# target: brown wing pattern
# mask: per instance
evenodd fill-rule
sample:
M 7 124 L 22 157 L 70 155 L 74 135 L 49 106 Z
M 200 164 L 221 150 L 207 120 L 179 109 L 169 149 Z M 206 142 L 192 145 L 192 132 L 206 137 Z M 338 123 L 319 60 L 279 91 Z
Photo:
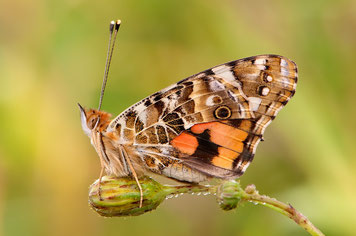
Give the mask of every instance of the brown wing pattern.
M 283 57 L 275 55 L 262 55 L 235 61 L 220 65 L 190 77 L 144 99 L 125 111 L 110 123 L 109 130 L 119 132 L 122 144 L 132 145 L 150 170 L 178 179 L 193 182 L 199 182 L 207 176 L 212 176 L 222 178 L 234 178 L 242 174 L 252 160 L 258 143 L 262 138 L 264 130 L 277 114 L 282 107 L 286 105 L 295 92 L 297 80 L 297 67 L 293 62 Z

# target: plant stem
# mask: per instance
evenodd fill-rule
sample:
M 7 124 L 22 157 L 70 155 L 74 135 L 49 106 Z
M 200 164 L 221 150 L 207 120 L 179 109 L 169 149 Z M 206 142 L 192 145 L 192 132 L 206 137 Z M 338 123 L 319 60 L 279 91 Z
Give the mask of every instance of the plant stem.
M 288 217 L 296 222 L 300 226 L 306 230 L 310 235 L 317 236 L 323 236 L 324 234 L 317 228 L 301 213 L 289 204 L 286 204 L 268 196 L 259 194 L 254 185 L 248 185 L 244 191 L 238 182 L 234 182 L 236 183 L 234 193 L 234 195 L 229 196 L 230 199 L 233 198 L 240 202 L 246 201 L 268 207 Z M 183 193 L 203 193 L 218 194 L 218 189 L 216 186 L 202 185 L 196 185 L 174 186 L 164 185 L 164 190 L 166 194 L 173 195 Z
M 195 184 L 193 185 L 163 185 L 163 189 L 167 195 L 185 194 L 185 193 L 196 194 L 202 194 L 206 193 L 211 194 L 216 193 L 216 188 L 215 186 L 205 185 L 201 185 Z
M 250 185 L 243 191 L 242 200 L 251 202 L 256 203 L 260 205 L 266 206 L 282 214 L 287 216 L 294 221 L 303 228 L 311 235 L 316 236 L 320 236 L 325 235 L 317 228 L 301 213 L 295 209 L 292 205 L 281 202 L 273 198 L 269 197 L 265 195 L 259 195 L 258 191 L 254 189 L 256 187 Z

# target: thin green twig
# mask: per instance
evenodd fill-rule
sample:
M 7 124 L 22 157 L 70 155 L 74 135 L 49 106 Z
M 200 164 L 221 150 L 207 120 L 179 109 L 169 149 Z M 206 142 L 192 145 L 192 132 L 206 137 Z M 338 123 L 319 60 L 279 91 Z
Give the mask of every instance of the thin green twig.
M 310 235 L 317 236 L 322 236 L 324 235 L 318 228 L 314 226 L 310 220 L 301 213 L 295 209 L 292 205 L 284 203 L 268 196 L 259 194 L 254 185 L 248 185 L 245 190 L 241 188 L 240 184 L 237 182 L 227 182 L 230 183 L 235 183 L 233 191 L 233 195 L 229 196 L 230 200 L 235 200 L 241 202 L 236 202 L 236 206 L 244 201 L 250 202 L 264 206 L 268 207 L 288 217 L 297 223 L 301 227 L 307 231 Z M 174 195 L 174 194 L 185 193 L 201 193 L 203 192 L 215 194 L 215 193 L 219 196 L 219 190 L 216 186 L 202 185 L 191 185 L 187 186 L 166 186 L 167 193 Z M 222 193 L 226 194 L 226 191 Z
M 310 235 L 316 236 L 320 236 L 324 235 L 319 229 L 314 226 L 310 220 L 301 213 L 294 208 L 291 204 L 287 204 L 265 195 L 260 195 L 256 189 L 254 185 L 248 185 L 243 192 L 242 200 L 247 201 L 268 207 L 282 214 L 287 216 L 291 219 L 295 221 L 298 225 L 305 229 Z

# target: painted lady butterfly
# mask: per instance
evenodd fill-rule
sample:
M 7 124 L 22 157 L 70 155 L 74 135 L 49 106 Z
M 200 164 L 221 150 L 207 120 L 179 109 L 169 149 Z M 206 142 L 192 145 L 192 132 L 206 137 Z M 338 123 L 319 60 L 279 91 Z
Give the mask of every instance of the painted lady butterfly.
M 295 63 L 282 56 L 274 55 L 260 55 L 230 62 L 217 66 L 187 78 L 160 91 L 140 101 L 127 109 L 111 121 L 111 114 L 102 111 L 93 109 L 87 110 L 80 106 L 83 131 L 88 135 L 100 158 L 102 167 L 108 175 L 121 176 L 134 176 L 136 180 L 148 170 L 180 181 L 199 183 L 213 177 L 224 179 L 231 179 L 239 177 L 243 174 L 253 158 L 258 144 L 263 138 L 263 134 L 266 128 L 295 93 L 297 82 L 297 67 Z M 119 22 L 111 24 L 111 36 L 114 27 L 115 37 L 119 26 Z M 107 76 L 108 66 L 105 75 Z

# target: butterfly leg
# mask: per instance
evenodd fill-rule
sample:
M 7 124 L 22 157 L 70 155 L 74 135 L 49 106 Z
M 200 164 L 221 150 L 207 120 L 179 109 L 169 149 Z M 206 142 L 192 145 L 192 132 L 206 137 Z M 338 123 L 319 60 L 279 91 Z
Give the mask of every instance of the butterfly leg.
M 104 170 L 104 167 L 102 161 L 101 162 L 101 169 L 99 177 L 98 189 L 98 193 L 100 201 L 101 201 L 103 200 L 101 194 L 101 182 Z
M 129 166 L 131 172 L 133 176 L 134 177 L 140 191 L 140 201 L 139 208 L 143 207 L 142 206 L 143 200 L 143 192 L 142 187 L 138 179 L 137 173 L 135 171 L 132 164 L 130 159 L 125 150 L 123 146 L 122 149 L 124 155 L 123 155 Z
M 137 182 L 138 187 L 140 191 L 140 201 L 139 208 L 143 207 L 142 206 L 143 200 L 143 193 L 142 186 L 141 186 L 136 173 L 134 169 L 133 169 L 131 164 L 129 160 L 128 161 L 129 165 L 131 170 L 136 182 Z

